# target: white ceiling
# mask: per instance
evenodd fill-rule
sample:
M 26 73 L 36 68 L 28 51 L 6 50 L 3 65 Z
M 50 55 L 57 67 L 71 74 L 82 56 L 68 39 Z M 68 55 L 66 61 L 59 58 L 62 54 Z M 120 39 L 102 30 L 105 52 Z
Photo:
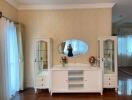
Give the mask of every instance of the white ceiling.
M 16 5 L 17 4 L 18 9 L 19 7 L 21 8 L 22 6 L 23 10 L 25 6 L 25 10 L 27 8 L 33 8 L 34 6 L 34 10 L 36 6 L 37 8 L 41 6 L 41 7 L 44 6 L 50 5 L 51 6 L 49 7 L 58 5 L 60 6 L 61 4 L 61 7 L 65 5 L 69 5 L 67 6 L 71 5 L 70 7 L 74 5 L 76 5 L 77 8 L 77 6 L 79 7 L 80 5 L 86 7 L 86 4 L 91 5 L 93 6 L 91 7 L 95 7 L 95 5 L 98 5 L 98 7 L 102 6 L 104 7 L 108 6 L 111 7 L 107 4 L 114 3 L 115 3 L 115 6 L 113 8 L 113 22 L 115 23 L 119 22 L 121 23 L 127 21 L 127 22 L 132 19 L 132 10 L 131 12 L 132 6 L 132 0 L 5 0 L 7 1 L 13 5 Z
M 121 23 L 131 21 L 132 19 L 132 0 L 115 0 L 117 1 L 115 6 L 113 8 L 113 22 L 117 22 L 115 23 L 120 22 Z

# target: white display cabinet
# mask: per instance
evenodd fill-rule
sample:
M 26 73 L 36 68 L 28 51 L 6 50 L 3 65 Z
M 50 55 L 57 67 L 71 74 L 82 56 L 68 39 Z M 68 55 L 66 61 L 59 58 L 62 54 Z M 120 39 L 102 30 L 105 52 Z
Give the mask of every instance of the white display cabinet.
M 52 62 L 51 56 L 52 56 L 51 46 L 52 48 L 51 43 L 52 43 L 51 39 L 39 38 L 35 38 L 34 41 L 34 59 L 33 57 L 34 61 L 34 88 L 36 93 L 37 91 L 37 89 L 49 89 L 49 76 L 50 78 L 49 74 L 50 76 L 49 72 L 50 74 L 49 70 L 52 65 L 51 66 Z
M 103 87 L 106 88 L 115 88 L 116 91 L 118 87 L 117 82 L 118 84 L 118 82 L 117 61 L 117 37 L 115 36 L 109 36 L 107 37 L 102 37 L 98 39 L 98 66 L 100 66 L 103 70 Z

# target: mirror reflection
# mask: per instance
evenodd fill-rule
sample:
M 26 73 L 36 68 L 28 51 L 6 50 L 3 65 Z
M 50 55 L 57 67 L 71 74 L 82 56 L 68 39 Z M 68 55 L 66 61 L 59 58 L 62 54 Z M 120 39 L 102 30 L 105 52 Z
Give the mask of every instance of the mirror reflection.
M 62 42 L 59 47 L 59 51 L 60 53 L 69 57 L 72 57 L 87 53 L 88 49 L 88 45 L 84 42 L 80 40 L 74 39 L 70 39 L 72 40 L 67 40 Z

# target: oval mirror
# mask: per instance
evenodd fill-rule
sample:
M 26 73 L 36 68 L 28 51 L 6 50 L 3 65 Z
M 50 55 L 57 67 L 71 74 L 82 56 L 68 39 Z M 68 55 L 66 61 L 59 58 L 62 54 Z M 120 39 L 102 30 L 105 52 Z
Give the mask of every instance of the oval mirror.
M 87 53 L 88 49 L 88 45 L 84 42 L 80 40 L 74 39 L 70 39 L 72 40 L 67 40 L 62 42 L 59 47 L 59 51 L 60 53 L 69 57 L 72 57 Z

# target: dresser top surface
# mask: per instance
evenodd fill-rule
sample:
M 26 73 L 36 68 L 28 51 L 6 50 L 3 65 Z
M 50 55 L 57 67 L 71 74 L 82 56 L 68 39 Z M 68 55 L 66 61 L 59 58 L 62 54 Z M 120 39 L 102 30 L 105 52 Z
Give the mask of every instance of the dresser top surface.
M 49 69 L 52 70 L 98 70 L 102 69 L 96 66 L 91 66 L 88 64 L 83 64 L 77 63 L 75 64 L 66 64 L 65 66 L 61 65 L 54 65 L 53 68 Z

